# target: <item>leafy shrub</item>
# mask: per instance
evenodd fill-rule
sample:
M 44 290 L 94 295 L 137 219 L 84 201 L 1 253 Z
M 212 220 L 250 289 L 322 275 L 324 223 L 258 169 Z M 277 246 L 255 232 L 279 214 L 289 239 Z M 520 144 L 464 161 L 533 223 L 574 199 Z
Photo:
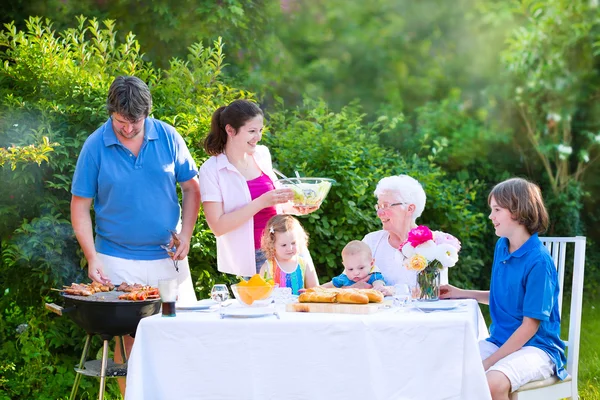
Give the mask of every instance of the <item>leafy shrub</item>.
M 0 322 L 0 351 L 2 355 L 0 363 L 0 399 L 36 399 L 45 400 L 66 399 L 72 387 L 75 376 L 74 366 L 78 363 L 85 336 L 85 332 L 76 326 L 65 317 L 59 318 L 40 311 L 39 307 L 24 307 L 9 299 L 9 295 L 5 294 L 0 299 L 0 306 L 3 310 Z M 98 380 L 84 377 L 81 381 L 78 393 L 80 399 L 97 399 Z M 106 398 L 118 398 L 119 389 L 114 381 L 108 380 Z M 95 349 L 101 347 L 101 341 L 96 337 L 92 345 Z M 44 301 L 51 301 L 45 297 Z
M 408 174 L 419 180 L 425 188 L 428 199 L 424 214 L 418 221 L 431 227 L 453 233 L 463 242 L 460 265 L 454 269 L 450 275 L 453 283 L 463 286 L 472 286 L 479 276 L 481 267 L 492 256 L 480 240 L 485 230 L 486 221 L 482 215 L 474 210 L 472 203 L 480 195 L 481 185 L 477 183 L 466 183 L 446 179 L 445 173 L 438 166 L 417 157 L 403 158 L 396 152 L 382 148 L 379 144 L 379 137 L 398 122 L 384 118 L 376 122 L 367 124 L 359 106 L 352 104 L 343 108 L 339 113 L 332 112 L 323 101 L 305 100 L 303 105 L 295 110 L 281 110 L 270 114 L 269 133 L 262 139 L 271 149 L 277 168 L 288 175 L 298 170 L 302 175 L 334 178 L 336 182 L 320 210 L 300 219 L 311 237 L 311 251 L 321 279 L 339 274 L 342 270 L 340 252 L 349 240 L 360 239 L 367 233 L 380 229 L 380 223 L 373 208 L 376 201 L 373 193 L 378 182 L 383 177 L 399 174 Z
M 19 32 L 11 25 L 0 34 L 0 129 L 0 147 L 23 149 L 32 144 L 40 151 L 36 157 L 18 156 L 14 171 L 10 161 L 0 168 L 0 184 L 3 188 L 0 206 L 2 219 L 0 280 L 7 289 L 0 299 L 3 316 L 0 326 L 0 395 L 15 398 L 55 398 L 57 393 L 67 393 L 72 382 L 72 367 L 78 359 L 84 333 L 65 318 L 58 319 L 43 310 L 42 303 L 59 299 L 49 288 L 80 280 L 85 276 L 85 262 L 69 224 L 70 183 L 79 150 L 87 136 L 107 119 L 104 107 L 107 90 L 115 75 L 134 74 L 149 83 L 155 103 L 153 115 L 174 125 L 184 138 L 199 166 L 207 157 L 199 144 L 207 132 L 213 110 L 237 98 L 251 98 L 253 94 L 225 85 L 222 75 L 224 63 L 223 44 L 218 40 L 210 47 L 193 45 L 187 60 L 172 59 L 167 70 L 158 70 L 143 60 L 139 45 L 132 34 L 119 42 L 113 21 L 89 21 L 81 17 L 76 28 L 55 33 L 49 22 L 34 18 L 27 20 L 27 32 Z M 487 219 L 474 207 L 484 194 L 485 185 L 477 181 L 449 179 L 448 175 L 430 160 L 412 154 L 405 157 L 378 144 L 380 138 L 398 126 L 399 118 L 382 117 L 368 124 L 358 104 L 349 104 L 336 114 L 323 101 L 305 100 L 303 106 L 287 111 L 280 102 L 267 115 L 271 132 L 265 134 L 264 141 L 271 149 L 278 168 L 290 175 L 296 169 L 306 176 L 326 176 L 337 180 L 321 210 L 301 219 L 312 237 L 311 249 L 322 280 L 337 274 L 341 271 L 340 250 L 348 242 L 380 227 L 373 208 L 375 184 L 385 176 L 406 173 L 421 181 L 429 198 L 421 223 L 456 234 L 463 242 L 460 264 L 450 274 L 451 282 L 463 286 L 473 286 L 485 271 L 481 267 L 489 263 L 491 255 L 481 238 L 486 236 Z M 190 264 L 198 293 L 203 297 L 216 280 L 228 282 L 234 278 L 216 272 L 215 239 L 201 213 L 192 241 Z M 82 380 L 83 396 L 95 397 L 97 384 Z M 43 151 L 45 143 L 52 144 L 52 150 Z M 29 328 L 15 334 L 23 323 Z
M 123 42 L 118 41 L 113 21 L 98 22 L 80 17 L 76 28 L 56 33 L 49 22 L 30 17 L 25 32 L 17 31 L 13 24 L 0 33 L 0 146 L 0 181 L 1 251 L 0 280 L 6 290 L 0 301 L 3 309 L 10 313 L 0 327 L 3 345 L 0 349 L 0 395 L 12 398 L 56 398 L 58 393 L 68 393 L 73 380 L 73 366 L 80 356 L 81 346 L 73 340 L 85 335 L 66 318 L 56 320 L 43 309 L 43 301 L 57 301 L 59 297 L 48 289 L 75 281 L 82 281 L 86 274 L 85 261 L 74 236 L 69 219 L 70 186 L 76 160 L 84 141 L 107 117 L 105 106 L 107 90 L 115 75 L 134 74 L 148 83 L 153 93 L 155 103 L 154 116 L 173 124 L 189 144 L 196 144 L 206 131 L 213 110 L 220 104 L 249 94 L 226 86 L 220 79 L 223 57 L 221 41 L 216 41 L 214 47 L 192 46 L 188 61 L 172 60 L 170 70 L 157 70 L 143 60 L 139 45 L 130 33 Z M 202 218 L 194 238 L 190 260 L 193 276 L 201 285 L 219 275 L 211 267 L 214 263 L 214 238 Z M 98 385 L 93 381 L 83 387 L 83 396 L 97 397 Z M 191 150 L 198 164 L 207 156 L 195 145 Z M 16 337 L 15 328 L 26 323 L 29 328 Z

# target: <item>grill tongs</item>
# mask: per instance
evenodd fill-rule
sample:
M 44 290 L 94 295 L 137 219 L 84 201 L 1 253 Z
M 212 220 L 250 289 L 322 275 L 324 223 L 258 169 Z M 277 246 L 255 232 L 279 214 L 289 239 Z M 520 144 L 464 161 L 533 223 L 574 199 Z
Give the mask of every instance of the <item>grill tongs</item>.
M 173 247 L 169 247 L 170 242 L 166 245 L 161 245 L 161 249 L 162 248 L 167 251 L 168 255 L 172 258 L 175 254 L 177 248 L 181 243 L 181 242 L 176 232 L 172 230 L 168 230 L 171 234 L 173 245 Z M 180 260 L 176 260 L 172 259 L 174 267 L 175 267 L 176 271 L 179 272 L 178 265 L 178 261 Z

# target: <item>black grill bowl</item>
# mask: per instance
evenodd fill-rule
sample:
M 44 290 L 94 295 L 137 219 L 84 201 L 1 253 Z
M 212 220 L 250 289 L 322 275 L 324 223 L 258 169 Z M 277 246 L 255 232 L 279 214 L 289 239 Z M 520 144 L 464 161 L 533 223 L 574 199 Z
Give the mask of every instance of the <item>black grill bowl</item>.
M 160 311 L 161 304 L 160 299 L 151 299 L 142 301 L 108 300 L 103 300 L 99 298 L 102 294 L 98 293 L 93 296 L 86 297 L 80 296 L 63 295 L 65 303 L 65 308 L 64 312 L 68 313 L 72 320 L 81 327 L 89 334 L 96 334 L 106 337 L 122 336 L 130 334 L 134 336 L 139 322 L 142 318 L 156 314 Z

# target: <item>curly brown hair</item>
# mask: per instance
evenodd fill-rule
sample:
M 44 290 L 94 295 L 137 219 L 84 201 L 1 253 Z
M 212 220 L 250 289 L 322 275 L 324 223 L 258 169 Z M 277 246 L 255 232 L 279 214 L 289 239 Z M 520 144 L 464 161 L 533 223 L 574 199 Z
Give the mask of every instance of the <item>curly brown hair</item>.
M 296 232 L 297 238 L 297 245 L 299 249 L 299 252 L 308 247 L 308 235 L 298 220 L 294 216 L 283 214 L 279 215 L 275 215 L 269 219 L 266 225 L 261 238 L 261 249 L 264 253 L 267 259 L 275 259 L 275 233 L 284 233 L 293 230 Z
M 493 188 L 488 197 L 488 205 L 493 197 L 499 206 L 509 210 L 513 219 L 526 228 L 529 234 L 542 233 L 547 230 L 549 223 L 549 217 L 544 204 L 540 188 L 535 184 L 523 178 L 511 178 L 498 184 Z

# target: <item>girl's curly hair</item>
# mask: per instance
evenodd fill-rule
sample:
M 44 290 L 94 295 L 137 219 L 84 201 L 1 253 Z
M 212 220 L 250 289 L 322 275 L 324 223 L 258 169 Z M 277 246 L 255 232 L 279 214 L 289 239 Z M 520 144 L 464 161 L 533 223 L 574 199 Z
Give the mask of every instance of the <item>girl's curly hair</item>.
M 270 218 L 266 225 L 261 238 L 261 248 L 267 259 L 275 259 L 275 233 L 284 233 L 292 230 L 296 232 L 297 245 L 300 252 L 308 247 L 308 235 L 298 220 L 294 216 L 284 214 L 276 215 Z

